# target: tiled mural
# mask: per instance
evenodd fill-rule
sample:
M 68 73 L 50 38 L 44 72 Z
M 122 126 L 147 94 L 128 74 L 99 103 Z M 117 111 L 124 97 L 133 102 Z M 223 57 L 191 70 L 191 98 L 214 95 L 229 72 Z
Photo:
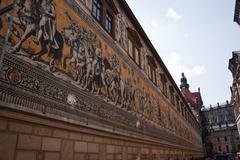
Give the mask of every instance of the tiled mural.
M 160 96 L 158 91 L 147 82 L 142 77 L 143 75 L 138 71 L 132 69 L 128 62 L 124 61 L 120 55 L 92 28 L 63 0 L 25 0 L 24 4 L 17 6 L 15 10 L 2 17 L 1 18 L 2 24 L 0 32 L 1 39 L 3 39 L 7 30 L 7 24 L 6 20 L 11 14 L 13 17 L 13 28 L 9 43 L 8 54 L 14 55 L 32 64 L 65 80 L 69 81 L 78 88 L 99 97 L 112 104 L 116 107 L 120 107 L 126 110 L 135 112 L 144 118 L 151 121 L 176 134 L 184 137 L 190 140 L 196 140 L 196 135 L 193 134 L 180 117 L 172 108 L 166 100 Z M 127 27 L 132 27 L 123 13 L 116 16 L 116 42 L 127 52 Z M 150 53 L 145 46 L 140 50 L 143 55 L 141 59 L 144 73 L 147 73 L 146 64 L 146 55 Z M 91 9 L 91 5 L 90 1 L 82 0 L 81 3 Z M 0 6 L 5 6 L 11 3 L 11 0 L 4 0 Z M 74 96 L 71 98 L 74 100 Z

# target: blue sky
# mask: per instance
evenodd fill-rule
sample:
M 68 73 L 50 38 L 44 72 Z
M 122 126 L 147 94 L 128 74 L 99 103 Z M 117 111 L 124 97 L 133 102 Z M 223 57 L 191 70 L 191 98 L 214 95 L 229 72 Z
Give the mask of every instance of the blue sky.
M 240 49 L 240 28 L 233 20 L 235 4 L 235 0 L 203 0 L 199 1 L 193 0 L 127 0 L 130 7 L 145 31 L 153 44 L 178 85 L 179 85 L 180 77 L 181 72 L 185 72 L 191 91 L 197 91 L 198 87 L 200 87 L 203 100 L 205 106 L 213 105 L 219 102 L 224 102 L 231 99 L 230 87 L 232 83 L 232 77 L 230 72 L 228 69 L 228 61 L 232 56 L 232 51 Z

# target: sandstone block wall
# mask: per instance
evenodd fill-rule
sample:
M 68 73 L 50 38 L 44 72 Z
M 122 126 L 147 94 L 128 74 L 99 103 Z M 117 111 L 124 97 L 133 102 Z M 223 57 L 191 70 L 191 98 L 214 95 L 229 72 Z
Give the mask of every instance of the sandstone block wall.
M 105 133 L 99 133 L 98 131 L 84 128 L 57 121 L 51 121 L 47 119 L 25 115 L 21 113 L 13 113 L 9 114 L 9 111 L 0 110 L 0 160 L 135 160 L 139 157 L 142 160 L 150 160 L 185 159 L 190 158 L 191 154 L 197 154 L 189 151 L 178 150 L 174 148 L 167 147 L 160 147 L 152 142 L 144 141 L 138 139 Z

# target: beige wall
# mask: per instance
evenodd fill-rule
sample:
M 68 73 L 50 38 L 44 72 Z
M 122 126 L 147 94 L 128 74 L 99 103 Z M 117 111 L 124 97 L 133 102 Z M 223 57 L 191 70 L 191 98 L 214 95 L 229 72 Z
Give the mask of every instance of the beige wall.
M 139 139 L 102 132 L 96 130 L 92 130 L 69 124 L 40 118 L 41 117 L 35 117 L 1 110 L 0 115 L 0 160 L 89 160 L 135 160 L 139 156 L 143 160 L 166 160 L 169 158 L 174 159 L 178 158 L 181 159 L 193 156 L 201 156 L 201 153 L 190 151 L 177 149 L 165 146 L 164 148 L 161 144 L 148 141 L 143 141 Z

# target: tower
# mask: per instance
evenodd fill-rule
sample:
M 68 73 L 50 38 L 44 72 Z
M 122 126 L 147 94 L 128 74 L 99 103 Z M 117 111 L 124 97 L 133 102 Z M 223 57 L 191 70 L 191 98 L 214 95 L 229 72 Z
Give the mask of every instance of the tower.
M 183 72 L 182 75 L 182 76 L 180 80 L 181 81 L 180 88 L 183 89 L 189 89 L 189 84 L 187 83 L 187 79 L 184 74 Z
M 181 74 L 182 76 L 180 80 L 181 84 L 180 85 L 181 91 L 186 100 L 189 104 L 194 115 L 195 115 L 196 119 L 200 120 L 198 119 L 201 117 L 199 117 L 201 109 L 203 105 L 203 102 L 201 96 L 200 89 L 199 87 L 197 92 L 191 92 L 189 89 L 189 84 L 187 83 L 187 79 L 184 74 L 184 73 Z

